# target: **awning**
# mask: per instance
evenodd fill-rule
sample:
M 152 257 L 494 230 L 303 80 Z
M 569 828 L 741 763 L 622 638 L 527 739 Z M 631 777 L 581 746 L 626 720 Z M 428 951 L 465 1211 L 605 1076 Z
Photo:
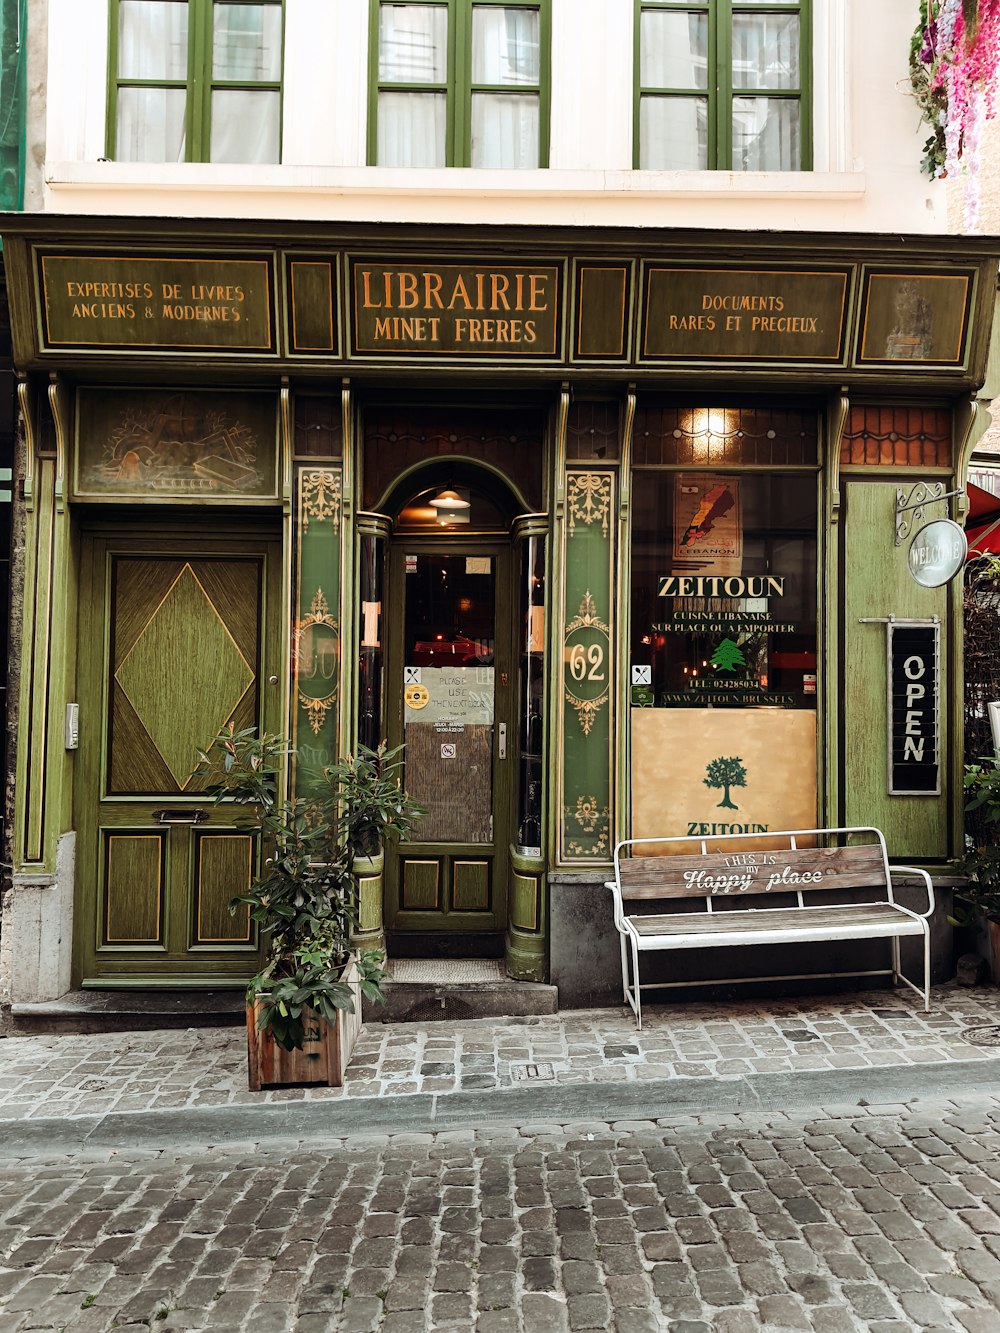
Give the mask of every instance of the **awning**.
M 969 512 L 966 522 L 966 534 L 968 541 L 970 555 L 989 553 L 1000 554 L 1000 497 L 972 483 L 968 483 L 967 490 L 970 506 Z

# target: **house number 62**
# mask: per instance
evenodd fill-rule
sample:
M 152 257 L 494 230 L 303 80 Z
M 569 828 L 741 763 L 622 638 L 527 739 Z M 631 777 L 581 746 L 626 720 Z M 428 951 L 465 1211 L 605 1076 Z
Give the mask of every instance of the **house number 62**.
M 576 681 L 582 681 L 586 679 L 594 681 L 602 681 L 606 678 L 602 668 L 604 660 L 604 649 L 598 644 L 592 644 L 585 648 L 584 645 L 578 644 L 572 647 L 569 654 L 568 663 L 571 676 Z

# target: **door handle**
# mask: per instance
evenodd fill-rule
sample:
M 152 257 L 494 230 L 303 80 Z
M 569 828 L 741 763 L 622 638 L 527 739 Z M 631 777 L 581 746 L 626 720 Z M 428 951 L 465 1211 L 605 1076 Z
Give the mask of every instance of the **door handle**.
M 200 809 L 163 809 L 153 812 L 153 817 L 160 825 L 181 824 L 188 824 L 195 825 L 205 822 L 208 818 L 207 812 Z
M 507 724 L 503 723 L 498 723 L 498 759 L 505 760 L 507 756 Z

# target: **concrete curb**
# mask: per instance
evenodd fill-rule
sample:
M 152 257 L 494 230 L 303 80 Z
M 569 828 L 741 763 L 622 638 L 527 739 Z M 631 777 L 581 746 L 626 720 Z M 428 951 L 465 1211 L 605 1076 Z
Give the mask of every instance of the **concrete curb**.
M 503 1125 L 661 1119 L 717 1113 L 803 1110 L 814 1108 L 911 1104 L 951 1097 L 1000 1094 L 1000 1069 L 989 1063 L 945 1063 L 885 1068 L 766 1074 L 728 1079 L 692 1078 L 609 1084 L 537 1085 L 507 1089 L 340 1100 L 204 1107 L 0 1121 L 0 1159 L 43 1157 L 93 1150 L 175 1148 L 181 1145 L 341 1138 L 358 1135 L 445 1131 Z

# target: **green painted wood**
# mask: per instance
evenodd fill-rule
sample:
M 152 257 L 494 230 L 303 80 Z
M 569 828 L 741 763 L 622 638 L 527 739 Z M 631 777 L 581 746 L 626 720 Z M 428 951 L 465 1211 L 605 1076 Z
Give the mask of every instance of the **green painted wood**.
M 540 928 L 539 878 L 516 873 L 512 877 L 511 924 L 521 930 L 535 932 Z
M 253 936 L 248 906 L 241 907 L 235 914 L 229 911 L 230 901 L 238 894 L 245 893 L 256 870 L 255 839 L 252 834 L 237 831 L 195 832 L 195 910 L 193 916 L 192 944 L 199 945 L 226 943 L 249 943 Z
M 386 664 L 384 710 L 387 741 L 392 746 L 404 743 L 403 685 L 406 579 L 405 554 L 488 556 L 495 562 L 494 721 L 508 724 L 507 758 L 500 759 L 497 745 L 492 745 L 492 801 L 493 835 L 490 841 L 460 842 L 461 819 L 448 829 L 456 839 L 445 841 L 422 841 L 419 824 L 412 842 L 386 849 L 384 913 L 387 931 L 497 931 L 507 927 L 509 863 L 509 850 L 514 822 L 513 803 L 517 764 L 515 709 L 514 607 L 516 599 L 511 546 L 480 537 L 452 533 L 442 538 L 421 535 L 397 538 L 390 546 L 387 605 L 394 610 L 383 621 L 386 638 Z M 468 897 L 455 901 L 453 890 L 457 865 L 461 862 L 486 863 L 490 889 L 486 906 L 480 911 Z M 440 883 L 435 897 L 429 893 L 430 871 L 414 868 L 423 861 L 440 868 Z
M 163 943 L 163 909 L 165 846 L 165 834 L 161 832 L 136 834 L 107 832 L 105 836 L 106 861 L 103 888 L 103 906 L 104 944 L 114 946 L 131 944 L 158 945 Z
M 400 857 L 400 909 L 406 912 L 439 912 L 442 907 L 442 865 L 439 859 L 414 856 Z
M 452 862 L 452 876 L 451 907 L 454 912 L 461 913 L 490 911 L 490 861 L 467 858 L 455 858 Z
M 280 678 L 280 551 L 277 544 L 251 530 L 233 540 L 166 526 L 154 536 L 108 527 L 87 532 L 82 548 L 78 698 L 84 720 L 77 760 L 74 821 L 77 832 L 74 984 L 127 985 L 154 976 L 156 985 L 243 985 L 262 961 L 255 938 L 248 938 L 246 918 L 228 914 L 229 899 L 246 885 L 255 853 L 247 834 L 233 827 L 232 810 L 203 796 L 201 780 L 189 778 L 189 751 L 206 744 L 230 715 L 236 724 L 280 730 L 280 690 L 266 682 Z M 159 890 L 163 934 L 157 952 L 106 939 L 106 923 L 97 909 L 104 896 L 95 891 L 107 864 L 115 869 L 113 883 L 119 918 L 133 917 L 147 931 L 153 861 L 149 848 L 166 839 Z
M 336 348 L 335 285 L 333 263 L 330 259 L 290 259 L 289 264 L 291 346 L 296 353 L 333 353 Z
M 947 643 L 948 589 L 923 589 L 908 574 L 905 545 L 894 547 L 896 490 L 907 479 L 871 482 L 844 476 L 842 487 L 842 566 L 845 585 L 844 602 L 841 702 L 843 749 L 843 819 L 846 824 L 872 825 L 883 830 L 892 858 L 945 859 L 949 854 L 948 734 L 949 667 Z M 942 618 L 941 700 L 942 706 L 942 796 L 888 796 L 887 731 L 886 626 L 879 623 L 859 623 L 863 617 L 905 618 Z
M 547 980 L 547 879 L 538 859 L 519 855 L 516 850 L 511 849 L 511 897 L 510 918 L 505 943 L 505 967 L 508 977 L 520 980 L 543 982 Z
M 295 499 L 293 596 L 295 608 L 292 635 L 292 738 L 297 751 L 293 771 L 293 789 L 301 793 L 324 767 L 337 762 L 340 753 L 338 721 L 342 671 L 341 598 L 343 494 L 343 471 L 340 465 L 302 465 L 295 465 Z
M 603 864 L 611 860 L 610 831 L 615 798 L 613 703 L 615 696 L 615 647 L 617 640 L 615 605 L 616 575 L 614 559 L 614 537 L 617 525 L 617 475 L 610 470 L 573 468 L 566 473 L 566 513 L 559 693 L 562 702 L 561 731 L 562 754 L 558 756 L 560 800 L 558 813 L 559 861 L 565 864 Z

